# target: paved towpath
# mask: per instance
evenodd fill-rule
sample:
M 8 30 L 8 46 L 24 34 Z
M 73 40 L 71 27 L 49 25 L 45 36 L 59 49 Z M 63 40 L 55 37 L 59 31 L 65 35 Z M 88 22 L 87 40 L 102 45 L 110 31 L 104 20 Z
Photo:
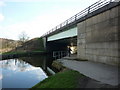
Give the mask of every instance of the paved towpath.
M 118 79 L 118 75 L 120 75 L 120 72 L 118 72 L 118 67 L 113 66 L 100 63 L 97 63 L 89 61 L 81 61 L 69 60 L 66 58 L 61 58 L 63 59 L 58 59 L 58 61 L 63 63 L 63 65 L 69 68 L 77 71 L 85 75 L 86 76 L 87 76 L 93 79 L 101 82 L 107 84 L 115 86 L 119 84 L 120 84 L 119 82 L 117 82 L 120 81 L 120 77 L 119 80 Z

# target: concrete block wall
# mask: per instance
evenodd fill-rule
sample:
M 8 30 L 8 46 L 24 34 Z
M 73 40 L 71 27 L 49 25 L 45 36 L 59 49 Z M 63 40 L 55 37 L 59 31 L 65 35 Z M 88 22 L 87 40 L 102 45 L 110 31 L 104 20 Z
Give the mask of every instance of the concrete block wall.
M 79 59 L 86 60 L 86 59 L 89 60 L 93 61 L 98 62 L 104 63 L 112 65 L 116 65 L 120 64 L 119 62 L 120 58 L 119 56 L 120 48 L 118 46 L 120 38 L 118 38 L 118 35 L 120 30 L 118 30 L 120 25 L 119 26 L 120 14 L 120 6 L 118 6 L 106 11 L 101 13 L 97 15 L 85 20 L 85 21 L 78 23 L 77 27 L 78 29 L 78 35 L 77 39 L 78 39 L 77 45 L 77 49 L 78 51 L 77 56 Z

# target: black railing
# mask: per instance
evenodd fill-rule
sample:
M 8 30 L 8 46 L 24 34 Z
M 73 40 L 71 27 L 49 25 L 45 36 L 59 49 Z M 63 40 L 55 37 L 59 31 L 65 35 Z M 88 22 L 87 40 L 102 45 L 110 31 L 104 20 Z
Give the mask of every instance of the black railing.
M 68 52 L 66 51 L 53 51 L 53 58 L 56 59 L 54 60 L 59 59 L 63 57 L 67 56 Z
M 109 4 L 114 1 L 116 0 L 99 0 L 99 1 L 93 4 L 80 12 L 68 19 L 62 23 L 58 25 L 54 28 L 49 31 L 40 37 L 43 37 L 61 28 L 72 23 L 85 16 L 88 14 L 93 12 L 103 7 L 104 6 L 108 5 Z

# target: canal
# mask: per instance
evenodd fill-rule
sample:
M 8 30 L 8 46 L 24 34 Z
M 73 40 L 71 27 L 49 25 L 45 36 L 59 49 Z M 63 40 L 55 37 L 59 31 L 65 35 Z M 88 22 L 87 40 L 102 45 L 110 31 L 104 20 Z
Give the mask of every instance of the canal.
M 35 85 L 39 82 L 43 80 L 48 77 L 48 74 L 45 72 L 48 65 L 50 68 L 50 66 L 52 62 L 52 58 L 49 57 L 51 56 L 40 55 L 38 56 L 24 57 L 12 59 L 2 60 L 0 60 L 0 88 L 30 88 Z

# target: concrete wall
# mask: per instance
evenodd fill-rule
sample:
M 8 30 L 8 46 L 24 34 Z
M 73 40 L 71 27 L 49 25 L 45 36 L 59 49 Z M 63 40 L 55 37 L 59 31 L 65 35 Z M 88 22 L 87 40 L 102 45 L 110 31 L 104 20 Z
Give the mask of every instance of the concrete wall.
M 86 59 L 89 60 L 97 62 L 100 62 L 112 65 L 118 65 L 120 58 L 118 53 L 120 52 L 120 48 L 118 46 L 118 42 L 120 39 L 119 37 L 118 39 L 118 30 L 120 25 L 118 24 L 120 20 L 120 5 L 109 10 L 92 17 L 82 22 L 81 22 L 77 25 L 78 31 L 78 40 L 77 45 L 78 51 L 78 55 L 77 55 L 79 59 L 86 60 Z

